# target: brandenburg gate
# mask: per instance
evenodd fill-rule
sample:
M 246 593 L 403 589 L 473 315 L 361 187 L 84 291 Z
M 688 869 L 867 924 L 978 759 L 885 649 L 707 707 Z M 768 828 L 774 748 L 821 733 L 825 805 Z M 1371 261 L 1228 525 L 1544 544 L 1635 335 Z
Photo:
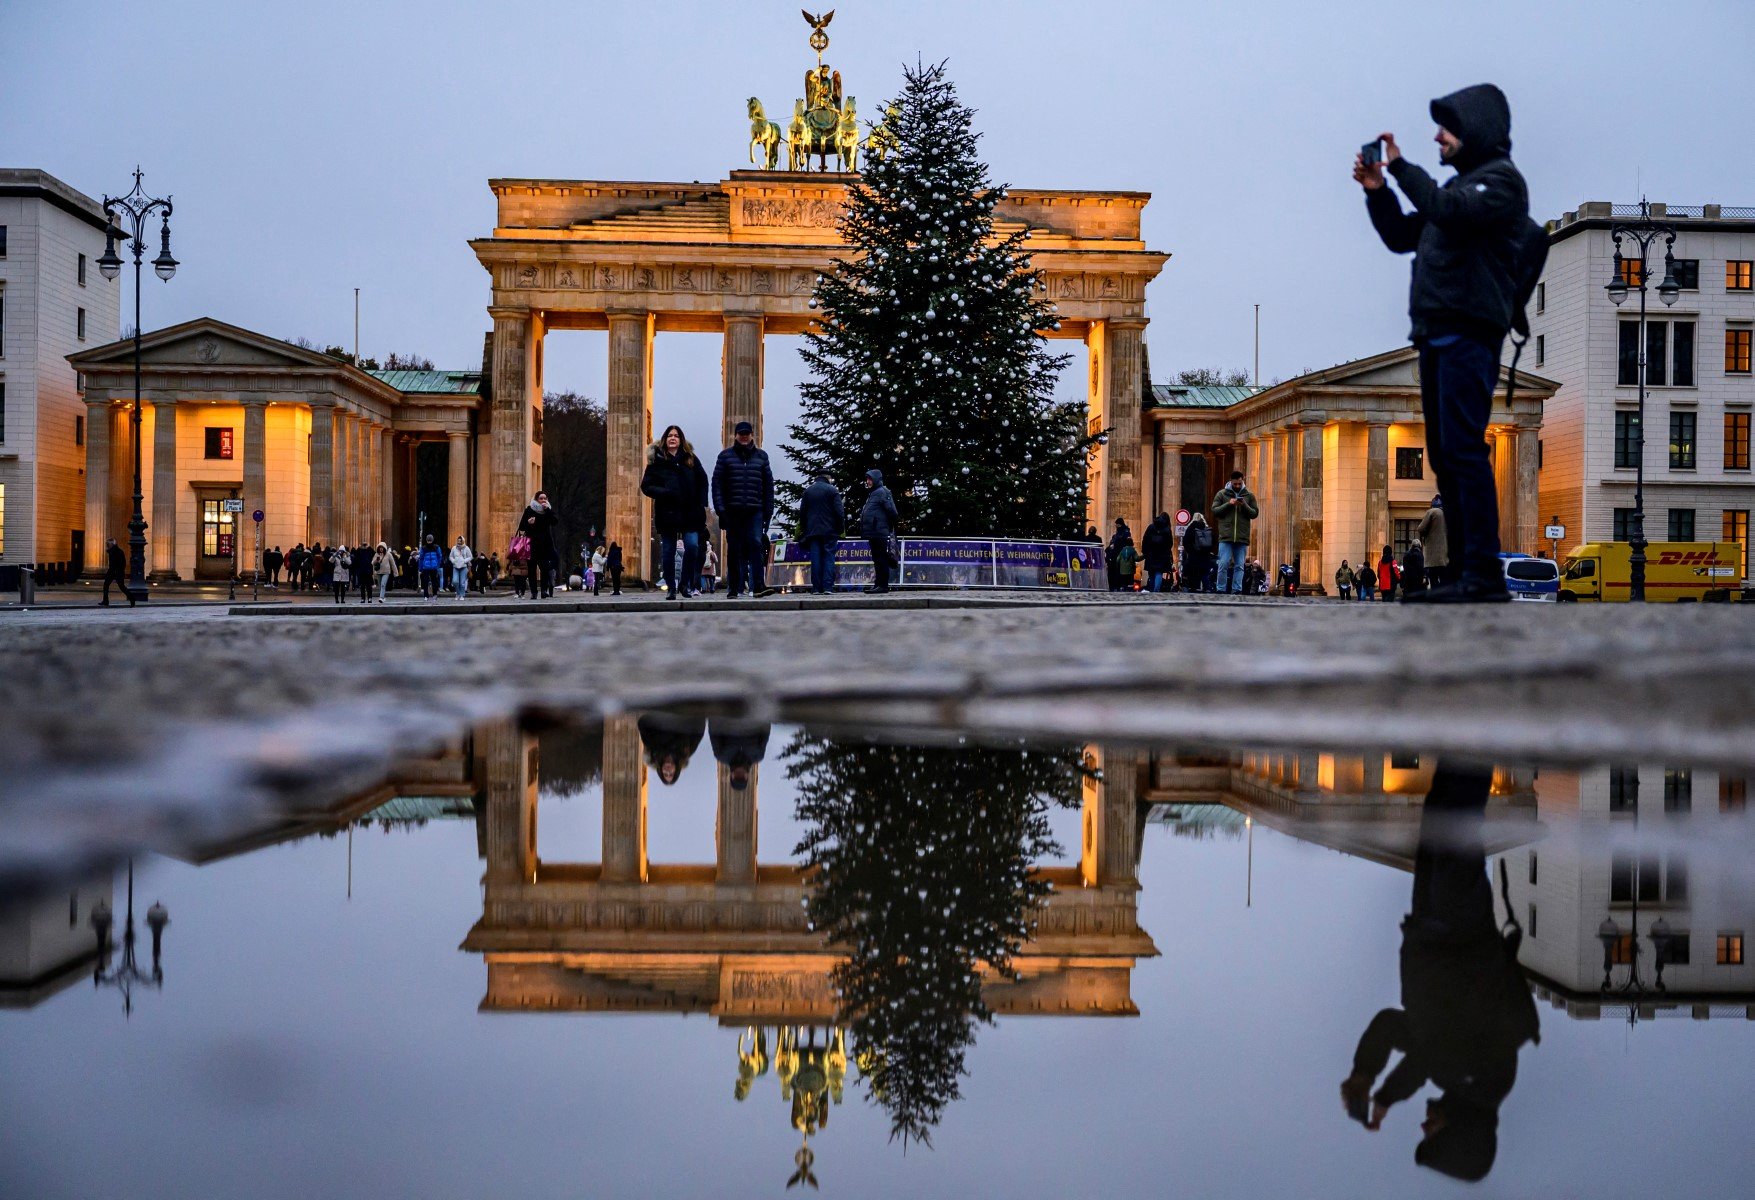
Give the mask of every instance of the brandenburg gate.
M 539 487 L 544 338 L 551 329 L 608 330 L 606 535 L 622 545 L 630 574 L 646 578 L 649 505 L 638 489 L 652 425 L 655 333 L 673 331 L 718 332 L 722 337 L 723 446 L 736 422 L 749 420 L 763 445 L 763 365 L 766 334 L 800 334 L 810 328 L 815 280 L 850 252 L 837 227 L 862 154 L 883 156 L 899 144 L 883 122 L 860 134 L 855 97 L 843 96 L 841 76 L 821 61 L 830 14 L 807 19 L 816 56 L 787 130 L 767 119 L 758 98 L 748 100 L 753 170 L 737 170 L 716 184 L 503 178 L 490 181 L 498 205 L 495 229 L 470 245 L 490 277 L 492 329 L 485 430 L 489 444 L 484 528 L 477 528 L 477 546 L 503 548 L 523 507 Z M 1145 519 L 1151 498 L 1142 484 L 1141 439 L 1145 289 L 1168 259 L 1140 239 L 1146 192 L 1010 190 L 994 214 L 995 237 L 1024 232 L 1026 249 L 1059 311 L 1060 327 L 1048 336 L 1083 339 L 1088 346 L 1090 429 L 1111 431 L 1090 467 L 1090 521 L 1103 526 L 1114 516 Z M 778 169 L 783 141 L 789 169 Z M 709 460 L 717 447 L 699 447 Z

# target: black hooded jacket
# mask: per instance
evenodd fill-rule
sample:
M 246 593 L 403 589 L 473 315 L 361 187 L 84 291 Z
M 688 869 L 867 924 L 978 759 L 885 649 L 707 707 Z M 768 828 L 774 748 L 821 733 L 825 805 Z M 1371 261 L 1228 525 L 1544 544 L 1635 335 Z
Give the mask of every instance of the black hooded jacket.
M 1410 293 L 1411 338 L 1418 343 L 1441 335 L 1461 333 L 1496 341 L 1512 326 L 1529 225 L 1527 185 L 1510 158 L 1510 111 L 1504 94 L 1495 85 L 1479 83 L 1431 102 L 1433 120 L 1461 139 L 1462 147 L 1451 161 L 1458 174 L 1440 187 L 1422 168 L 1403 157 L 1387 166 L 1414 210 L 1406 213 L 1389 187 L 1369 189 L 1365 192 L 1369 217 L 1387 247 L 1397 253 L 1415 252 Z
M 884 485 L 882 471 L 875 468 L 867 471 L 867 478 L 874 483 L 868 494 L 860 515 L 860 526 L 863 536 L 873 542 L 883 542 L 893 535 L 899 515 L 891 491 Z
M 705 512 L 709 499 L 709 481 L 704 469 L 695 455 L 687 450 L 672 456 L 660 445 L 654 445 L 649 452 L 648 463 L 641 481 L 641 493 L 653 499 L 654 522 L 661 535 L 704 531 L 706 527 Z
M 1146 529 L 1141 539 L 1140 546 L 1144 568 L 1147 572 L 1165 573 L 1172 569 L 1176 539 L 1167 513 L 1160 513 Z

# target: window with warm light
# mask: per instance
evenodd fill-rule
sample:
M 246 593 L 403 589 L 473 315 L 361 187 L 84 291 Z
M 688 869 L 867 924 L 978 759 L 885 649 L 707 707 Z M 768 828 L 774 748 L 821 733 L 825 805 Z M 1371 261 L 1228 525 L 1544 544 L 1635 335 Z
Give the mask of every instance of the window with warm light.
M 1642 262 L 1635 258 L 1623 258 L 1620 263 L 1620 278 L 1628 288 L 1637 288 L 1641 286 L 1643 281 Z
M 1744 961 L 1744 935 L 1740 932 L 1719 932 L 1716 939 L 1716 959 L 1718 965 L 1742 965 Z
M 1727 470 L 1751 470 L 1751 413 L 1747 411 L 1725 412 L 1723 422 L 1724 444 L 1723 467 Z
M 1746 291 L 1755 289 L 1755 260 L 1728 260 L 1726 264 L 1725 277 L 1725 284 L 1727 291 Z
M 1724 369 L 1727 374 L 1751 374 L 1752 350 L 1752 342 L 1755 342 L 1755 329 L 1746 326 L 1726 328 L 1724 343 L 1725 348 Z

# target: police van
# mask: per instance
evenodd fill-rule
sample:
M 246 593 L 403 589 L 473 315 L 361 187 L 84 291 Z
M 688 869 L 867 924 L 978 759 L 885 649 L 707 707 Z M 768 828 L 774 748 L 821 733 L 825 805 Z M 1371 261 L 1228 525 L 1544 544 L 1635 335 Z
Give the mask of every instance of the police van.
M 1558 564 L 1551 559 L 1516 553 L 1501 553 L 1500 558 L 1506 586 L 1515 601 L 1558 602 L 1560 590 L 1560 574 Z

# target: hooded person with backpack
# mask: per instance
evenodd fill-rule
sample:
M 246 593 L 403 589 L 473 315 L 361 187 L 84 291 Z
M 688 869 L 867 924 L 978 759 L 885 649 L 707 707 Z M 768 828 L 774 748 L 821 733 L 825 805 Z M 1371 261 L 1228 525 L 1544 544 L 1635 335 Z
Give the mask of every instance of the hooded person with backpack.
M 1430 102 L 1442 161 L 1457 173 L 1442 185 L 1402 156 L 1392 133 L 1380 134 L 1382 162 L 1356 155 L 1353 176 L 1362 186 L 1371 223 L 1391 252 L 1415 254 L 1410 291 L 1411 339 L 1418 349 L 1426 445 L 1444 501 L 1451 582 L 1411 598 L 1429 602 L 1495 602 L 1510 599 L 1499 570 L 1498 508 L 1492 460 L 1484 439 L 1504 340 L 1509 330 L 1528 336 L 1524 307 L 1546 260 L 1547 236 L 1529 217 L 1528 186 L 1510 157 L 1510 111 L 1505 95 L 1493 84 L 1476 84 Z M 1407 213 L 1384 181 L 1387 170 L 1412 207 Z
M 881 470 L 874 468 L 867 471 L 865 479 L 867 497 L 860 515 L 860 529 L 870 548 L 874 573 L 874 583 L 862 590 L 869 594 L 883 594 L 889 592 L 892 568 L 899 565 L 891 554 L 891 542 L 895 534 L 899 513 L 890 490 L 885 484 Z

